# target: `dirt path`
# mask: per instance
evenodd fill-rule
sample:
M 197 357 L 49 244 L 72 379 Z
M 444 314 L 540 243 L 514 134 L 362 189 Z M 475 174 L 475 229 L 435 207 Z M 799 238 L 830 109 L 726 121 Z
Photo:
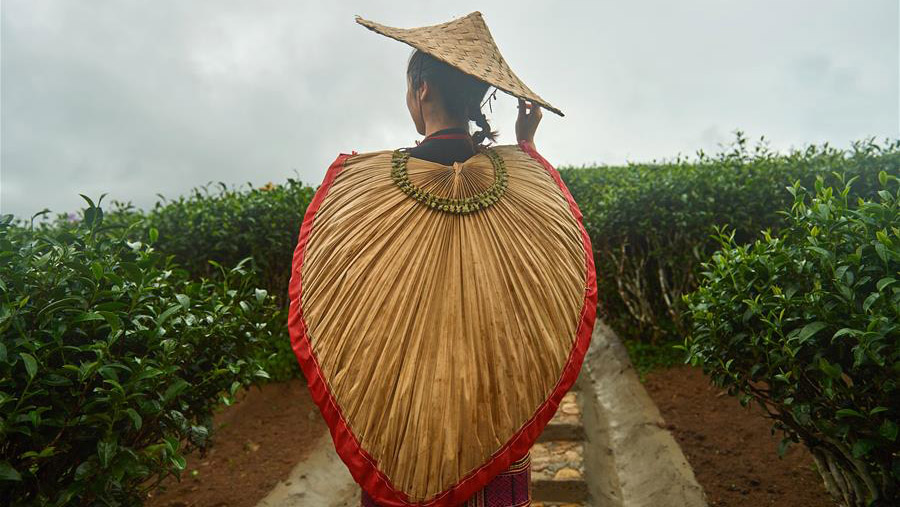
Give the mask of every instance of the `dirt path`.
M 239 394 L 239 402 L 216 415 L 216 443 L 205 458 L 190 454 L 180 483 L 170 477 L 163 484 L 167 491 L 158 491 L 147 503 L 147 507 L 297 507 L 311 505 L 334 507 L 359 505 L 359 489 L 336 454 L 326 426 L 302 381 L 271 384 Z M 786 458 L 780 459 L 775 452 L 780 436 L 770 434 L 771 423 L 755 405 L 741 407 L 736 398 L 720 393 L 697 368 L 681 366 L 649 373 L 644 385 L 687 459 L 711 506 L 740 506 L 789 505 L 793 507 L 817 507 L 831 504 L 807 451 L 799 446 L 790 446 Z M 540 460 L 536 461 L 533 479 L 540 479 Z
M 296 379 L 290 382 L 269 384 L 239 393 L 238 402 L 215 416 L 215 444 L 204 459 L 197 453 L 187 456 L 187 464 L 180 483 L 173 478 L 168 478 L 161 484 L 168 490 L 158 492 L 146 503 L 147 507 L 255 507 L 281 481 L 286 480 L 293 469 L 319 445 L 322 437 L 328 437 L 327 427 L 309 395 L 308 389 L 302 381 Z
M 799 507 L 817 507 L 833 505 L 818 474 L 811 466 L 813 462 L 811 455 L 799 444 L 791 445 L 783 460 L 778 457 L 776 450 L 781 437 L 780 431 L 773 436 L 770 431 L 772 421 L 764 417 L 762 409 L 753 403 L 743 408 L 738 400 L 713 385 L 700 369 L 685 365 L 649 373 L 644 384 L 694 470 L 697 480 L 705 490 L 710 506 L 735 506 L 758 507 L 772 505 Z

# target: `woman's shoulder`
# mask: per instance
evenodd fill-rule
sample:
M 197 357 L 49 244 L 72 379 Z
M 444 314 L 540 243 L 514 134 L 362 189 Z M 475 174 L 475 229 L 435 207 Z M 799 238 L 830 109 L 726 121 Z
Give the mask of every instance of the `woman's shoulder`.
M 364 152 L 360 152 L 353 150 L 348 153 L 344 152 L 339 153 L 332 163 L 331 166 L 344 165 L 352 161 L 359 161 L 368 160 L 382 156 L 390 156 L 394 150 L 381 150 Z
M 360 152 L 353 150 L 348 153 L 344 152 L 339 153 L 337 158 L 348 157 L 367 157 L 391 153 L 395 150 L 384 149 L 386 150 L 377 150 L 364 152 Z
M 542 157 L 533 144 L 527 141 L 522 141 L 515 144 L 497 145 L 492 147 L 501 157 L 507 160 L 513 160 L 525 163 L 533 163 L 537 162 L 541 165 L 549 165 L 549 163 Z
M 517 159 L 524 161 L 536 161 L 542 164 L 547 163 L 545 159 L 540 155 L 535 147 L 531 142 L 524 141 L 514 144 L 491 145 L 487 147 L 506 160 Z M 400 147 L 402 148 L 386 149 L 361 152 L 353 150 L 349 153 L 343 152 L 338 155 L 333 164 L 361 163 L 370 162 L 375 162 L 381 160 L 390 160 L 393 155 L 396 151 L 408 151 L 412 147 Z

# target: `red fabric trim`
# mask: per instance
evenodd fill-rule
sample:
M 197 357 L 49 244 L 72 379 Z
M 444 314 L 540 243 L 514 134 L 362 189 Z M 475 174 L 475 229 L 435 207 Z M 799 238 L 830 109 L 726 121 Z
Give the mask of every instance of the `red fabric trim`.
M 374 459 L 362 448 L 350 429 L 326 382 L 317 359 L 313 353 L 307 334 L 307 327 L 302 315 L 302 290 L 301 269 L 308 240 L 312 230 L 315 215 L 335 179 L 351 155 L 341 153 L 327 171 L 323 182 L 317 190 L 305 213 L 294 254 L 291 278 L 289 284 L 289 301 L 288 328 L 293 350 L 303 372 L 312 398 L 319 408 L 328 426 L 337 452 L 357 482 L 386 506 L 395 507 L 410 505 L 405 494 L 393 488 L 385 475 L 378 470 Z
M 459 134 L 450 133 L 452 134 L 447 134 L 435 135 L 427 137 L 422 142 L 429 140 L 436 139 L 469 139 L 471 136 L 467 134 L 457 133 Z
M 557 409 L 563 396 L 575 382 L 587 351 L 595 321 L 597 296 L 596 277 L 590 240 L 582 223 L 582 214 L 555 169 L 527 142 L 519 143 L 520 148 L 542 164 L 563 192 L 581 231 L 585 253 L 586 284 L 584 301 L 581 311 L 574 344 L 560 377 L 550 396 L 535 413 L 491 459 L 465 476 L 457 484 L 424 503 L 411 503 L 407 495 L 396 489 L 379 469 L 374 459 L 362 448 L 350 429 L 325 380 L 308 339 L 300 305 L 302 292 L 301 270 L 306 247 L 313 225 L 316 213 L 335 179 L 351 155 L 341 154 L 331 165 L 305 213 L 294 255 L 289 290 L 289 304 L 288 327 L 293 350 L 304 374 L 312 397 L 327 423 L 338 454 L 344 462 L 356 482 L 384 507 L 403 507 L 415 505 L 426 507 L 451 507 L 464 502 L 512 464 L 527 454 Z

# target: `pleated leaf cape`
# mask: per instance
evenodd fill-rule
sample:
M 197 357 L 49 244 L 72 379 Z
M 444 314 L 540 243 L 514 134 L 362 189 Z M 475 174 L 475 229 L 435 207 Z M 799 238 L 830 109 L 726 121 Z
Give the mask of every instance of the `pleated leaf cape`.
M 405 190 L 397 176 L 397 151 L 342 154 L 334 161 L 306 211 L 295 250 L 289 289 L 289 329 L 291 342 L 313 398 L 328 425 L 337 452 L 354 478 L 380 505 L 444 507 L 460 504 L 529 451 L 579 374 L 595 321 L 597 285 L 591 244 L 580 211 L 557 171 L 528 142 L 487 148 L 466 161 L 448 166 L 408 156 L 402 164 L 408 185 Z M 474 211 L 456 212 L 427 203 L 423 194 L 449 202 L 468 202 L 495 187 L 500 168 L 506 173 L 501 194 Z

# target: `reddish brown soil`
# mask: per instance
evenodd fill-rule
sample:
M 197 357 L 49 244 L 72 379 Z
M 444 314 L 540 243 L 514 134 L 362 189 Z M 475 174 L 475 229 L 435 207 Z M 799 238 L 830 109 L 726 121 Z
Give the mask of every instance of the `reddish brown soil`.
M 710 506 L 740 506 L 757 507 L 765 505 L 800 507 L 820 507 L 834 505 L 827 493 L 819 474 L 812 468 L 813 460 L 808 451 L 799 444 L 791 444 L 782 460 L 776 451 L 782 432 L 771 433 L 772 420 L 765 417 L 763 409 L 753 402 L 743 408 L 737 399 L 712 384 L 699 368 L 684 365 L 649 372 L 645 386 L 693 468 L 698 482 L 705 489 Z
M 311 446 L 328 428 L 311 398 L 307 386 L 300 380 L 296 379 L 290 382 L 272 383 L 237 394 L 239 401 L 214 416 L 215 442 L 204 459 L 196 452 L 187 456 L 187 465 L 180 482 L 169 476 L 159 487 L 167 487 L 166 491 L 157 491 L 147 503 L 147 507 L 253 507 L 272 490 L 278 481 L 286 479 L 289 473 L 309 451 Z

